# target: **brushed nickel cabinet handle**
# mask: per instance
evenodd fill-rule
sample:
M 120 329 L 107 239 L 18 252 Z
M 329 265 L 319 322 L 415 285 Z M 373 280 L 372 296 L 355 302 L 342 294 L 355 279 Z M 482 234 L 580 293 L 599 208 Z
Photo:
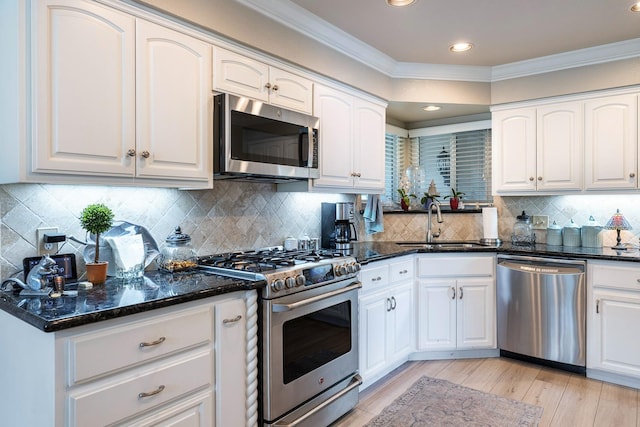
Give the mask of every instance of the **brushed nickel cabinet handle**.
M 127 155 L 130 157 L 134 157 L 136 154 L 136 150 L 134 149 L 130 149 L 127 151 Z
M 163 391 L 165 388 L 165 386 L 164 385 L 160 385 L 158 388 L 150 392 L 142 392 L 138 394 L 138 398 L 140 399 L 156 395 Z
M 390 300 L 390 298 L 386 298 L 387 306 L 386 311 L 389 312 L 392 310 L 391 298 Z
M 166 340 L 166 337 L 163 336 L 156 340 L 151 342 L 141 342 L 139 345 L 140 348 L 149 347 L 158 345 L 162 343 Z
M 455 287 L 451 287 L 451 289 L 453 293 L 452 300 L 455 300 L 456 298 L 456 291 Z
M 392 310 L 395 310 L 397 306 L 397 302 L 394 296 L 391 297 L 392 305 Z
M 231 319 L 225 319 L 223 320 L 223 324 L 234 323 L 239 321 L 242 319 L 242 315 L 237 315 L 237 316 Z
M 401 271 L 400 270 L 399 274 L 407 274 L 408 272 L 406 269 Z
M 150 153 L 146 150 L 142 152 L 141 156 L 146 159 L 150 157 Z
M 462 300 L 463 298 L 463 289 L 461 286 L 459 289 L 459 299 Z
M 596 299 L 596 314 L 599 314 L 600 312 L 599 308 L 600 302 L 599 298 L 597 301 Z

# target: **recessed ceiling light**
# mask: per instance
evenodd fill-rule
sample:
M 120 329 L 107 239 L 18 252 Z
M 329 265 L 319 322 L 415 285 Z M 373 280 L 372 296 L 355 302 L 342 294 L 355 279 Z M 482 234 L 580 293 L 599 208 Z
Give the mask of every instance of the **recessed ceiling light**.
M 630 8 L 631 11 L 634 12 L 640 12 L 640 2 L 636 2 L 638 3 L 633 4 Z
M 441 107 L 439 106 L 433 105 L 429 105 L 422 108 L 424 109 L 422 110 L 427 111 L 436 111 L 441 109 Z
M 472 49 L 473 45 L 472 43 L 466 42 L 460 42 L 454 44 L 449 47 L 450 51 L 455 52 L 463 52 Z
M 412 4 L 416 2 L 418 0 L 386 0 L 387 4 L 391 6 L 407 6 Z

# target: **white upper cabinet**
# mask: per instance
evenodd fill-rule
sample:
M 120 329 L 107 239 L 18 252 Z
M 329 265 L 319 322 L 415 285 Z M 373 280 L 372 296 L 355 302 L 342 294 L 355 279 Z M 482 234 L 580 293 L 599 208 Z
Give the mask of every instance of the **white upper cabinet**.
M 585 185 L 586 189 L 633 189 L 638 187 L 638 95 L 628 94 L 595 99 L 585 103 L 585 116 L 587 125 L 585 135 L 585 160 L 586 168 Z
M 536 192 L 537 191 L 560 191 L 581 190 L 583 177 L 582 138 L 583 119 L 581 102 L 549 105 L 540 107 L 498 111 L 493 114 L 494 164 L 494 190 L 499 194 Z
M 35 50 L 34 73 L 34 136 L 32 152 L 32 169 L 37 172 L 64 172 L 80 174 L 106 174 L 114 176 L 133 176 L 135 163 L 126 153 L 135 146 L 135 19 L 94 2 L 79 0 L 45 0 L 35 3 L 36 9 L 32 17 Z
M 562 97 L 567 102 L 553 102 L 549 100 L 518 104 L 519 108 L 499 107 L 493 111 L 493 190 L 495 194 L 565 194 L 595 190 L 638 190 L 638 137 L 639 131 L 638 104 L 640 100 L 637 88 L 606 91 L 599 94 L 587 94 Z
M 138 19 L 137 24 L 136 99 L 137 143 L 136 153 L 137 175 L 141 177 L 170 177 L 180 179 L 199 179 L 206 182 L 212 175 L 211 167 L 212 157 L 212 129 L 211 45 L 175 31 Z
M 214 70 L 213 81 L 214 89 L 248 97 L 282 107 L 311 114 L 313 109 L 313 83 L 309 80 L 284 70 L 274 67 L 253 59 L 219 47 L 214 47 Z
M 36 2 L 31 17 L 33 36 L 33 79 L 31 88 L 33 95 L 32 137 L 19 180 L 42 182 L 122 184 L 137 184 L 174 187 L 207 188 L 212 187 L 212 60 L 211 45 L 198 39 L 160 25 L 142 20 L 95 2 L 80 0 L 45 0 Z
M 313 187 L 346 192 L 364 192 L 381 193 L 384 189 L 384 169 L 385 107 L 333 88 L 316 85 L 314 97 L 314 115 L 320 118 L 319 143 L 319 156 L 320 178 L 314 180 Z

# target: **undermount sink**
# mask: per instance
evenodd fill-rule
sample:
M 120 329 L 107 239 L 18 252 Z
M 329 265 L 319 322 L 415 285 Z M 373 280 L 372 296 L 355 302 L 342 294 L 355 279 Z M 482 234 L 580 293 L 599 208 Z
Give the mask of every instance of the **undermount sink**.
M 491 247 L 491 245 L 485 244 L 475 241 L 443 241 L 439 242 L 426 243 L 418 242 L 398 242 L 397 244 L 401 246 L 406 247 L 418 249 L 458 249 L 481 248 Z

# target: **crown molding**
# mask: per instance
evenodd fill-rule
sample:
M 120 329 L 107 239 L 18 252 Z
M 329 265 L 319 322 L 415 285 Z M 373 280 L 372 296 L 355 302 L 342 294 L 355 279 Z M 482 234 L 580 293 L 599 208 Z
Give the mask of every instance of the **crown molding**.
M 408 79 L 447 80 L 479 82 L 491 82 L 529 76 L 567 69 L 627 59 L 640 56 L 640 38 L 531 59 L 497 66 L 473 66 L 400 62 L 345 32 L 294 3 L 288 0 L 234 0 L 239 3 L 271 19 L 345 55 L 391 78 Z

